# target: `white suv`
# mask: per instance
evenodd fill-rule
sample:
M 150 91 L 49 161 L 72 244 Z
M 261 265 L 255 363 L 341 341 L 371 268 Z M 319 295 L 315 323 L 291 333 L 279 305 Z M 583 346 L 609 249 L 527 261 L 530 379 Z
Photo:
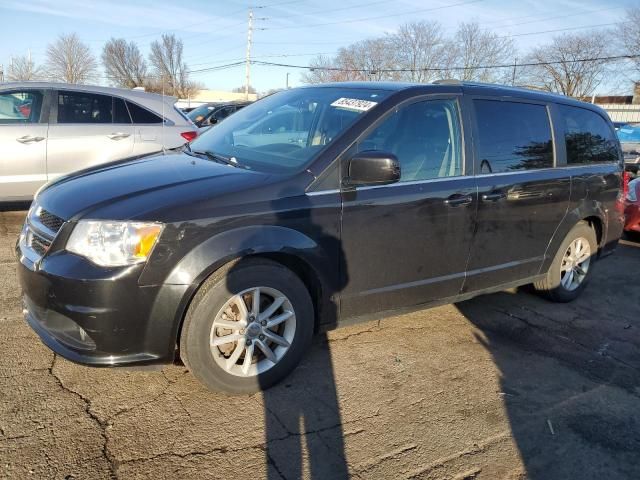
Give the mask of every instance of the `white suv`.
M 134 90 L 40 82 L 21 82 L 0 85 L 0 202 L 29 200 L 44 183 L 62 175 L 106 162 L 130 158 L 179 147 L 197 137 L 197 129 L 190 120 L 175 107 L 176 98 Z

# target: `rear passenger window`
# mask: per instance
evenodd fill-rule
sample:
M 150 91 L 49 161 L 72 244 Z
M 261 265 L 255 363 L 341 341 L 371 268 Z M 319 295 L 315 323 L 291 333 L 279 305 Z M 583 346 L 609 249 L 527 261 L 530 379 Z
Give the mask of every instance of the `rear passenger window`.
M 97 124 L 112 123 L 112 97 L 110 96 L 80 92 L 66 92 L 60 91 L 58 94 L 58 110 L 57 119 L 58 123 L 63 124 L 81 123 L 86 124 Z
M 462 165 L 461 131 L 456 100 L 432 100 L 414 103 L 402 108 L 387 118 L 364 139 L 358 143 L 358 151 L 381 151 L 394 154 L 398 158 L 401 168 L 401 181 L 414 181 L 461 175 Z
M 113 97 L 113 124 L 131 124 L 131 119 L 123 99 L 117 97 Z
M 478 157 L 480 161 L 480 174 L 496 173 L 553 167 L 553 149 L 551 129 L 546 106 L 532 104 L 489 100 L 474 100 L 478 129 Z
M 612 130 L 609 125 L 601 116 L 594 112 L 583 108 L 560 105 L 559 109 L 564 120 L 567 157 L 567 164 L 584 164 L 614 162 L 618 161 L 618 153 L 617 144 Z
M 127 101 L 126 103 L 133 122 L 135 124 L 154 124 L 163 123 L 162 118 L 146 109 L 135 104 Z

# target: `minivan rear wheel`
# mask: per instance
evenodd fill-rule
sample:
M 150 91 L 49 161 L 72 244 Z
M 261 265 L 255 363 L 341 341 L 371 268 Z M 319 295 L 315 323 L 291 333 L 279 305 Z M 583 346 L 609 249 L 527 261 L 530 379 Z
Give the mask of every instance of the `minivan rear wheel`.
M 561 302 L 570 302 L 579 296 L 586 286 L 591 275 L 597 252 L 597 242 L 596 235 L 593 229 L 588 223 L 581 221 L 572 229 L 561 244 L 548 272 L 543 280 L 534 283 L 534 287 L 552 301 Z
M 304 284 L 295 273 L 278 263 L 264 259 L 245 259 L 237 262 L 212 275 L 199 289 L 186 314 L 180 340 L 180 355 L 185 364 L 195 377 L 212 390 L 233 394 L 249 393 L 268 388 L 284 378 L 294 369 L 309 346 L 313 334 L 314 312 L 310 296 Z

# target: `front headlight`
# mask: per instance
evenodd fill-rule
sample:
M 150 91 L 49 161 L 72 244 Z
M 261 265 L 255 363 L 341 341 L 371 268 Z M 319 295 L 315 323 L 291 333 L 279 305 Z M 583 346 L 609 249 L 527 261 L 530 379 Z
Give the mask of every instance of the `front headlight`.
M 158 223 L 81 220 L 77 224 L 67 242 L 66 250 L 82 256 L 99 265 L 112 267 L 130 265 L 146 261 L 162 232 L 163 226 Z

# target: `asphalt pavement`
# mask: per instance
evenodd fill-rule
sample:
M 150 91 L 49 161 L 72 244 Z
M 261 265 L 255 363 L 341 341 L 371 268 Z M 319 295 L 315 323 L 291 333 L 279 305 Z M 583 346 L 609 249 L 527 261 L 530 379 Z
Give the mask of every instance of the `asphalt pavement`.
M 179 478 L 292 480 L 297 478 L 330 479 L 633 479 L 640 479 L 640 243 L 624 240 L 614 255 L 597 263 L 592 281 L 580 299 L 570 304 L 551 304 L 525 289 L 507 291 L 459 303 L 344 328 L 317 336 L 303 363 L 285 382 L 263 393 L 241 397 L 228 397 L 205 390 L 183 366 L 166 366 L 160 371 L 128 371 L 117 369 L 93 369 L 69 363 L 44 347 L 22 318 L 13 247 L 25 212 L 2 212 L 0 216 L 0 478 L 110 479 Z

